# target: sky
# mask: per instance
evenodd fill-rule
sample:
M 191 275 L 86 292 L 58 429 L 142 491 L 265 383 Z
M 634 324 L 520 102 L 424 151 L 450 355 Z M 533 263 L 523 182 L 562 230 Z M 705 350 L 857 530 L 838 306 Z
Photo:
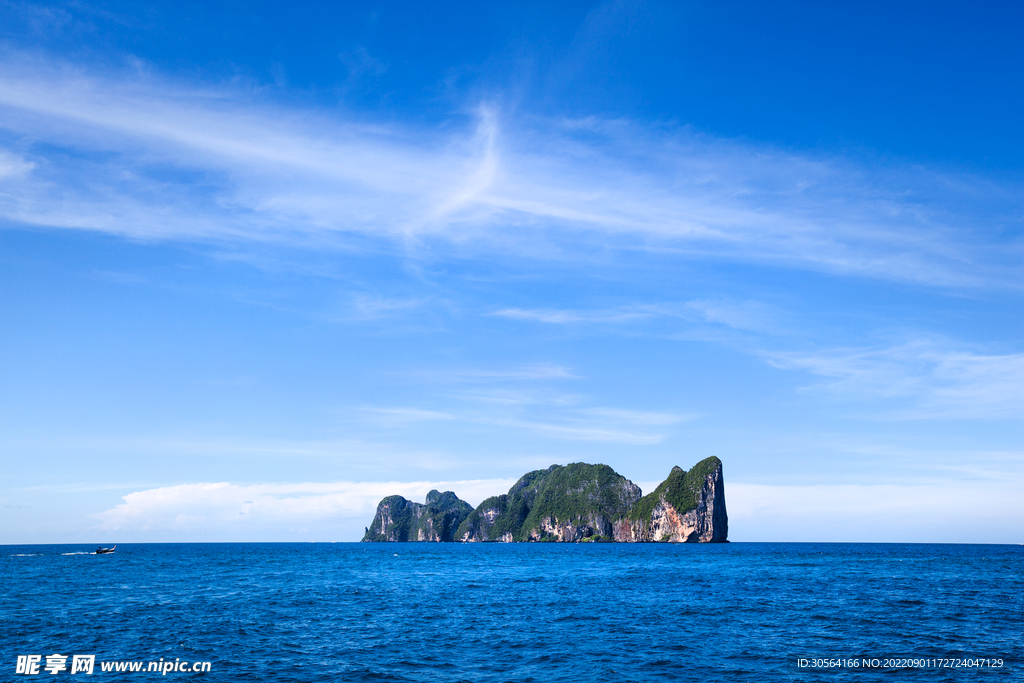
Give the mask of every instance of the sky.
M 421 501 L 429 489 L 452 490 L 475 506 L 533 469 L 575 462 L 606 463 L 649 493 L 675 465 L 687 468 L 712 454 L 723 460 L 731 541 L 1024 543 L 1024 7 L 1018 3 L 770 3 L 698 2 L 514 3 L 4 2 L 0 14 L 0 543 L 275 541 L 358 541 L 381 496 L 397 493 Z

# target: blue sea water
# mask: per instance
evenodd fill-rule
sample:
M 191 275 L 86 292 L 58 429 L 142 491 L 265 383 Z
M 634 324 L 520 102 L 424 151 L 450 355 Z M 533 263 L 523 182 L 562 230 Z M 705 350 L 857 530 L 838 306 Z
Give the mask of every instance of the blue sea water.
M 80 554 L 94 549 L 81 546 L 0 546 L 0 680 L 58 679 L 44 671 L 35 677 L 15 674 L 17 655 L 96 654 L 93 676 L 74 674 L 72 680 L 346 681 L 663 681 L 1024 680 L 1024 547 L 989 545 L 811 544 L 416 544 L 177 544 L 119 545 L 115 555 Z M 812 667 L 822 659 L 1003 660 L 1000 668 Z M 100 672 L 100 661 L 211 661 L 209 673 Z

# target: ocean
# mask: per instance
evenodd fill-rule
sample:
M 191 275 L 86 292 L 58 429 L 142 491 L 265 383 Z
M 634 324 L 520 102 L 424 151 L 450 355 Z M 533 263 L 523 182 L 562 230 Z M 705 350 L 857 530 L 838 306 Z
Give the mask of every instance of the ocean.
M 94 546 L 0 546 L 0 681 L 79 679 L 313 682 L 328 681 L 868 681 L 1024 680 L 1024 547 L 1000 545 L 851 544 L 407 544 L 123 544 L 114 555 L 87 554 Z M 92 654 L 93 674 L 84 673 Z

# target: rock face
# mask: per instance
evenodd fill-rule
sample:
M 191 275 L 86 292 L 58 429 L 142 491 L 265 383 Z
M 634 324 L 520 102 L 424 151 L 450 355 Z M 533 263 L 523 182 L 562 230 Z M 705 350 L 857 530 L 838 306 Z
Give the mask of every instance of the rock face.
M 687 472 L 675 466 L 668 478 L 651 493 L 640 500 L 631 510 L 627 518 L 615 524 L 614 535 L 616 541 L 629 542 L 667 541 L 672 542 L 727 542 L 728 526 L 721 461 L 714 456 L 700 462 Z
M 376 514 L 372 523 L 366 530 L 363 541 L 390 541 L 394 542 L 417 541 L 452 541 L 456 530 L 463 521 L 473 510 L 471 505 L 459 499 L 454 493 L 449 491 L 443 493 L 433 490 L 427 494 L 425 504 L 414 503 L 398 495 L 386 497 L 378 505 Z
M 715 456 L 697 463 L 689 472 L 674 466 L 667 479 L 648 495 L 641 497 L 640 488 L 607 466 L 576 463 L 526 473 L 507 493 L 489 498 L 474 510 L 450 492 L 428 494 L 426 505 L 412 503 L 398 495 L 383 499 L 363 541 L 409 541 L 424 540 L 476 542 L 579 542 L 584 541 L 653 542 L 727 542 L 728 526 L 721 461 Z
M 525 475 L 505 494 L 487 499 L 464 521 L 456 533 L 456 539 L 467 542 L 488 541 L 570 541 L 612 539 L 613 524 L 624 516 L 641 497 L 640 488 L 607 466 L 574 463 L 567 466 L 554 465 L 546 470 L 536 470 Z

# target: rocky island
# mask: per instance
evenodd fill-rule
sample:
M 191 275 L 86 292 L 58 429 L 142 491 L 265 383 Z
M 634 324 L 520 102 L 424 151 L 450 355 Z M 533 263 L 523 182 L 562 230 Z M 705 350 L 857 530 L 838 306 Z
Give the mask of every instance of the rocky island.
M 388 496 L 379 503 L 374 520 L 366 530 L 363 541 L 431 541 L 438 542 L 454 540 L 455 533 L 462 523 L 473 511 L 473 507 L 450 491 L 442 493 L 432 489 L 427 495 L 425 504 L 412 502 L 399 495 Z
M 728 527 L 721 462 L 716 456 L 700 461 L 689 472 L 675 466 L 666 479 L 651 493 L 642 497 L 640 488 L 607 465 L 578 463 L 532 471 L 520 478 L 507 493 L 484 500 L 476 509 L 450 492 L 431 491 L 422 505 L 398 496 L 383 498 L 362 541 L 561 542 L 727 542 Z

